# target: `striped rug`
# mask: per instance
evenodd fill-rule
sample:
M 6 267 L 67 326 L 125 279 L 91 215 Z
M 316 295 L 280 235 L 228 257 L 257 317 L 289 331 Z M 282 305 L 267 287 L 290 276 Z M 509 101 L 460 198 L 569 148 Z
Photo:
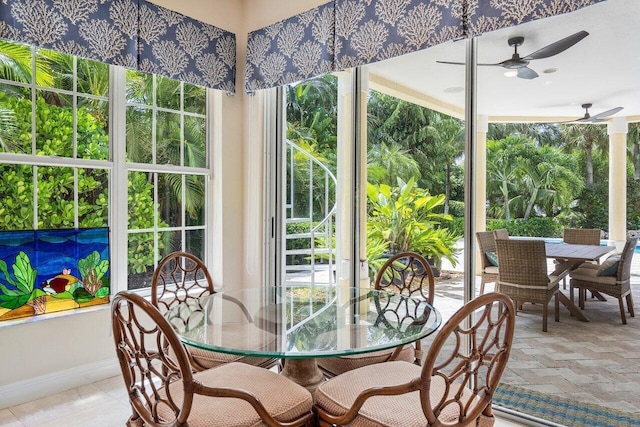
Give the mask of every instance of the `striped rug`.
M 612 427 L 640 426 L 640 414 L 621 411 L 594 404 L 547 395 L 519 387 L 501 383 L 494 394 L 493 401 L 494 406 L 500 406 L 569 427 L 581 427 L 585 426 Z

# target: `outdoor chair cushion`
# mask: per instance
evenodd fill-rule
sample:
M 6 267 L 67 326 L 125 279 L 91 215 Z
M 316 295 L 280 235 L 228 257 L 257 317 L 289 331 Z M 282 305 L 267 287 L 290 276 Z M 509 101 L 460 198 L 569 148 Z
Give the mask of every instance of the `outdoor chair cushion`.
M 598 269 L 598 276 L 615 276 L 617 273 L 619 263 L 621 256 L 620 254 L 616 254 L 609 257 L 602 263 Z
M 311 411 L 313 402 L 311 394 L 301 386 L 276 373 L 263 368 L 232 362 L 194 374 L 194 380 L 199 381 L 209 387 L 252 390 L 271 415 L 281 422 L 292 421 Z M 194 395 L 194 400 L 187 424 L 191 427 L 204 426 L 211 427 L 215 426 L 224 427 L 231 425 L 238 426 L 261 426 L 265 424 L 250 404 L 243 399 L 224 397 L 212 397 L 201 395 Z M 183 385 L 182 381 L 176 381 L 170 387 L 170 392 L 176 401 L 181 402 L 183 394 Z M 165 405 L 158 405 L 158 412 L 161 417 L 169 420 L 174 419 L 173 411 Z
M 490 266 L 485 268 L 484 272 L 488 274 L 493 274 L 498 275 L 499 273 L 499 267 L 495 266 Z
M 599 276 L 598 273 L 599 268 L 593 268 L 587 265 L 583 265 L 576 269 L 571 272 L 571 278 L 576 280 L 596 283 L 605 284 L 616 285 L 616 276 Z
M 490 263 L 494 266 L 499 266 L 498 258 L 496 253 L 492 251 L 486 251 L 485 254 Z

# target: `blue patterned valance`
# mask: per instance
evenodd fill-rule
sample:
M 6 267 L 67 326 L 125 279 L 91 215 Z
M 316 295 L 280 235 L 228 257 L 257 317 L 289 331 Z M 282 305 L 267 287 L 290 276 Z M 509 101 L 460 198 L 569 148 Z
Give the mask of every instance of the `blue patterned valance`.
M 65 1 L 47 0 L 3 0 L 0 4 L 0 38 L 18 41 L 58 51 L 125 67 L 135 68 L 137 63 L 137 36 L 138 0 L 116 0 L 107 2 L 95 0 L 69 0 Z
M 541 19 L 574 11 L 607 0 L 467 0 L 469 20 L 468 25 L 468 38 L 484 33 L 521 24 L 527 22 Z
M 107 63 L 156 74 L 229 92 L 235 92 L 236 44 L 235 34 L 184 16 L 178 13 L 142 0 L 0 0 L 0 38 L 26 43 Z
M 423 49 L 464 36 L 463 17 L 464 8 L 463 0 L 435 0 L 431 1 L 419 0 L 336 0 L 336 61 L 338 70 L 375 62 Z
M 250 33 L 248 37 L 247 53 L 246 80 L 245 87 L 248 92 L 255 90 L 279 86 L 330 72 L 335 70 L 334 55 L 334 26 L 335 20 L 334 3 L 331 2 L 288 19 Z
M 221 89 L 231 93 L 235 93 L 236 45 L 235 34 L 220 29 L 212 25 L 201 22 L 148 2 L 140 2 L 139 37 L 139 71 L 158 74 L 203 86 Z
M 279 86 L 326 73 L 375 62 L 420 50 L 455 39 L 472 37 L 490 31 L 577 10 L 605 0 L 335 0 L 320 7 L 250 33 L 248 41 L 245 88 L 249 91 Z M 292 54 L 302 55 L 313 43 L 325 46 L 324 57 L 314 55 L 318 62 L 308 61 L 302 68 L 294 62 Z M 326 40 L 329 28 L 333 29 L 333 39 Z M 333 23 L 325 22 L 330 16 L 329 10 L 333 10 Z M 329 49 L 335 45 L 335 52 Z

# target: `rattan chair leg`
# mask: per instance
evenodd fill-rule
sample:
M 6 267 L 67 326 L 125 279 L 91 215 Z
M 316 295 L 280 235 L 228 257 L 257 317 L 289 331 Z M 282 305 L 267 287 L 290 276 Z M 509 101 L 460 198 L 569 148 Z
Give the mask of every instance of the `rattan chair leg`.
M 543 307 L 543 315 L 542 313 L 543 319 L 543 323 L 542 328 L 543 332 L 547 332 L 547 324 L 548 308 L 548 304 L 544 304 Z
M 631 317 L 635 317 L 634 310 L 632 295 L 630 292 L 628 295 L 626 295 L 628 310 Z
M 624 303 L 622 296 L 619 296 L 618 298 L 621 315 L 622 322 L 623 324 L 627 324 L 625 312 Z
M 480 296 L 484 294 L 485 286 L 485 281 L 484 276 L 481 281 L 480 289 L 479 293 L 479 297 Z
M 557 292 L 555 295 L 555 321 L 558 322 L 559 322 L 559 316 L 560 318 L 559 311 L 560 313 L 559 306 L 559 296 Z

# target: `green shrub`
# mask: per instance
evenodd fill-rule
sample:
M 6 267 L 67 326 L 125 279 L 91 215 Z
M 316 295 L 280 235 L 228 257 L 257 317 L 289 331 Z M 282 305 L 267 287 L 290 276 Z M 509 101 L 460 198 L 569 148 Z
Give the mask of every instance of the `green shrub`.
M 516 236 L 539 237 L 560 237 L 562 234 L 563 225 L 554 218 L 544 217 L 534 217 L 527 220 L 521 218 L 517 218 L 509 222 L 503 219 L 487 219 L 487 230 L 506 229 L 510 235 Z

